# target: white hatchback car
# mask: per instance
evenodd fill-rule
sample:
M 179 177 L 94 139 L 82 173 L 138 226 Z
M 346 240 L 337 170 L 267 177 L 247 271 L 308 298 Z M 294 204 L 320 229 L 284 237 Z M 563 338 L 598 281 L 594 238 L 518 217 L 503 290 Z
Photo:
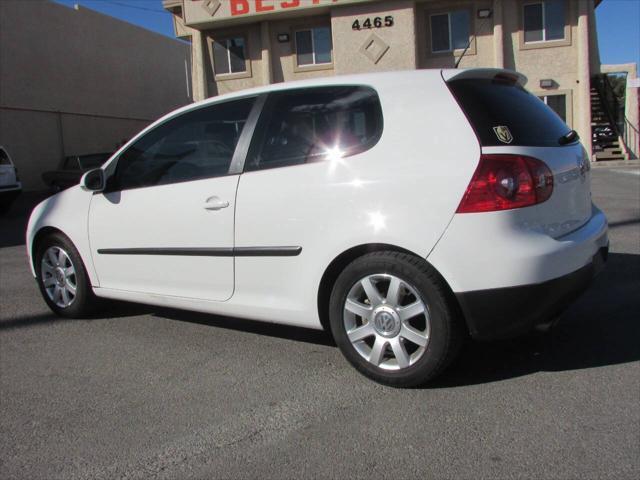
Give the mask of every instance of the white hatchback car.
M 32 269 L 47 304 L 59 315 L 74 317 L 85 315 L 98 296 L 320 329 L 329 328 L 344 355 L 359 371 L 380 382 L 396 386 L 414 386 L 432 379 L 452 361 L 465 335 L 483 339 L 513 336 L 551 319 L 586 287 L 607 256 L 607 218 L 591 202 L 589 161 L 575 134 L 542 102 L 523 88 L 525 77 L 505 70 L 478 69 L 474 70 L 417 71 L 348 76 L 277 85 L 221 96 L 182 108 L 155 122 L 125 145 L 102 168 L 85 173 L 80 185 L 46 200 L 33 211 L 26 234 Z
M 22 186 L 16 169 L 8 153 L 4 147 L 0 146 L 0 213 L 2 213 L 9 209 L 10 205 L 21 192 L 22 190 Z

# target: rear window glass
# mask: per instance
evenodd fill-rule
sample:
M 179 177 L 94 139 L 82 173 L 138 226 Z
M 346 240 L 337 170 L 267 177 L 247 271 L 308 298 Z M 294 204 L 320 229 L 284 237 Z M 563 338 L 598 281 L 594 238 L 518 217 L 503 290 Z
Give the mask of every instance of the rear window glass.
M 468 118 L 477 135 L 482 146 L 499 146 L 507 144 L 519 146 L 560 146 L 559 139 L 571 130 L 556 113 L 541 100 L 518 85 L 506 80 L 480 79 L 462 79 L 448 82 L 450 89 Z
M 338 86 L 292 90 L 272 95 L 265 109 L 267 113 L 258 126 L 258 134 L 252 145 L 252 150 L 246 165 L 246 170 L 252 170 L 296 165 L 322 160 L 333 155 L 344 157 L 360 153 L 372 147 L 381 136 L 383 125 L 381 108 L 377 93 L 370 87 Z

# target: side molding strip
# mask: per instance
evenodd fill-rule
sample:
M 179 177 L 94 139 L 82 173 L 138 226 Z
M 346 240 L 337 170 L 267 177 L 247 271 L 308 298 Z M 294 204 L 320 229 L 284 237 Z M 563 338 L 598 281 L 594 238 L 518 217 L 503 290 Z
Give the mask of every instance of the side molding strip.
M 302 247 L 298 246 L 276 246 L 274 247 L 247 247 L 225 248 L 118 248 L 98 249 L 98 254 L 109 255 L 154 255 L 177 256 L 197 256 L 220 257 L 250 257 L 267 256 L 271 257 L 284 256 L 297 256 L 302 252 Z
M 233 249 L 234 256 L 238 257 L 261 256 L 299 256 L 303 248 L 300 246 L 276 246 L 274 247 L 237 247 Z

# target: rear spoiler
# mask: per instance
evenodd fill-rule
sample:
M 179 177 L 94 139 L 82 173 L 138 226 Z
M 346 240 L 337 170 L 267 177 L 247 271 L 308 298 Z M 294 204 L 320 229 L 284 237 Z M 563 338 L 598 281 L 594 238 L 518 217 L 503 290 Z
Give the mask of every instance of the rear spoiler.
M 477 68 L 475 69 L 467 69 L 463 70 L 451 69 L 442 70 L 441 73 L 444 80 L 446 82 L 463 79 L 492 79 L 499 77 L 513 79 L 514 83 L 523 86 L 527 83 L 527 77 L 522 74 L 512 70 L 493 68 Z

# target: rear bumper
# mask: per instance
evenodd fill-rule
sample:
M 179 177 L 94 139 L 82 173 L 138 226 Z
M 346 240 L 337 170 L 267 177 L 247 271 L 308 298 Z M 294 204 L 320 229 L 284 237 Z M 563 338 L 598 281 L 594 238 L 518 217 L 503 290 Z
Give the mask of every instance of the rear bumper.
M 524 334 L 539 325 L 545 324 L 558 315 L 585 291 L 589 286 L 593 277 L 603 269 L 608 255 L 608 245 L 600 248 L 587 265 L 571 273 L 542 283 L 522 286 L 457 293 L 456 296 L 463 311 L 472 337 L 478 340 L 490 340 L 508 338 Z
M 526 214 L 535 218 L 535 211 L 524 209 L 512 211 L 462 215 L 455 215 L 449 227 L 427 260 L 441 273 L 458 299 L 471 335 L 478 339 L 493 339 L 517 336 L 537 325 L 548 322 L 587 288 L 608 250 L 608 225 L 605 214 L 594 206 L 590 220 L 578 229 L 559 238 L 553 238 L 537 228 L 535 223 L 528 223 Z

